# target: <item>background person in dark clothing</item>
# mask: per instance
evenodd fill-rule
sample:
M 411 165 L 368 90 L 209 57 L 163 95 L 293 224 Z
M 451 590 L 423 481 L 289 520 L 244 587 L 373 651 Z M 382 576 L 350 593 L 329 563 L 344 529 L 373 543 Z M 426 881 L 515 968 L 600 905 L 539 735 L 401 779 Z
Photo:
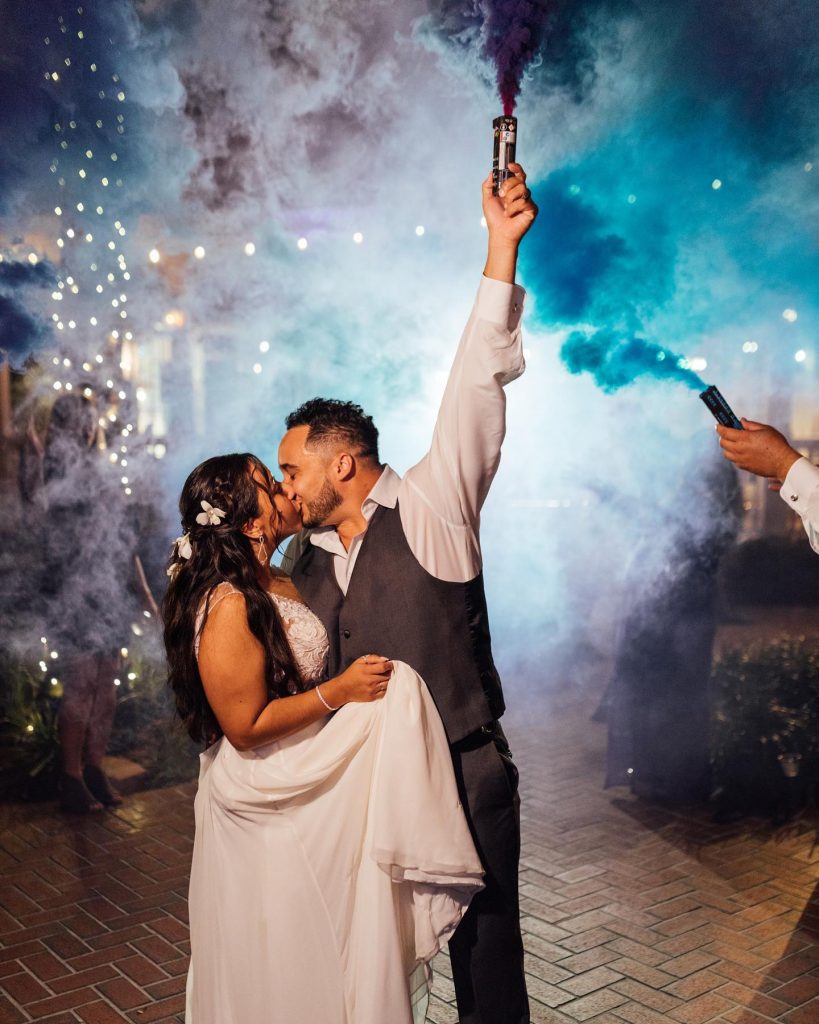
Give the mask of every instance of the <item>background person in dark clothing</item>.
M 667 508 L 657 509 L 658 515 L 634 555 L 626 582 L 627 602 L 618 632 L 613 673 L 609 686 L 606 715 L 609 725 L 606 786 L 629 785 L 637 796 L 663 803 L 702 802 L 710 796 L 710 677 L 717 618 L 719 562 L 736 537 L 741 515 L 741 504 L 736 472 L 723 460 L 698 453 L 683 473 L 681 486 Z

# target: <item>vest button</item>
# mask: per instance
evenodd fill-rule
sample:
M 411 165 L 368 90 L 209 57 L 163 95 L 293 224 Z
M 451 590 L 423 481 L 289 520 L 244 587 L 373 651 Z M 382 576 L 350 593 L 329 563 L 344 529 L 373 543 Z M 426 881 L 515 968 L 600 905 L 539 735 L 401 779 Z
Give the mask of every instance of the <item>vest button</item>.
M 351 633 L 349 629 L 344 629 L 343 631 L 343 635 L 344 639 L 350 639 L 351 635 Z

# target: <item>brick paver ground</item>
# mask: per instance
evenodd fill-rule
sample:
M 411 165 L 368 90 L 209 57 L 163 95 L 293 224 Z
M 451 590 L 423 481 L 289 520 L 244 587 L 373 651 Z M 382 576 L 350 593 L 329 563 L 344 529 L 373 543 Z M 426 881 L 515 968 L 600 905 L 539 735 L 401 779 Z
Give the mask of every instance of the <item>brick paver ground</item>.
M 726 1024 L 819 1024 L 819 852 L 814 850 L 815 832 L 805 820 L 777 832 L 761 820 L 717 827 L 705 810 L 677 813 L 640 804 L 623 790 L 600 790 L 605 730 L 588 722 L 589 701 L 517 698 L 507 729 L 521 770 L 523 803 L 522 908 L 533 1021 L 537 1024 L 638 1024 L 722 1022 Z M 37 1020 L 53 1024 L 182 1021 L 188 945 L 185 895 L 192 840 L 192 784 L 130 796 L 122 809 L 91 820 L 67 820 L 50 806 L 2 810 L 0 926 L 0 1024 Z M 457 1021 L 448 960 L 440 955 L 429 1020 L 441 1024 Z

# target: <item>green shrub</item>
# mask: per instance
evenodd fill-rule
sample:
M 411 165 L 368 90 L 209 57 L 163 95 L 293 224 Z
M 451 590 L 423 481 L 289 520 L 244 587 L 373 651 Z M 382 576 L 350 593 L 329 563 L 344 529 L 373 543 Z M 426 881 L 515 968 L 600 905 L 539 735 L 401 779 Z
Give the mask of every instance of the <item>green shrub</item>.
M 51 684 L 50 674 L 9 655 L 0 654 L 0 799 L 48 799 L 56 796 L 61 764 L 57 724 L 61 686 Z M 128 658 L 121 673 L 116 714 L 108 752 L 130 758 L 146 769 L 145 787 L 166 785 L 194 779 L 198 771 L 198 748 L 186 735 L 175 718 L 172 697 L 166 685 L 165 667 L 149 641 L 145 640 L 128 651 Z
M 55 791 L 61 767 L 57 729 L 58 695 L 42 673 L 34 673 L 21 663 L 6 655 L 0 655 L 0 749 L 2 753 L 0 764 L 0 798 L 21 797 L 31 799 L 50 797 Z
M 714 782 L 723 812 L 762 812 L 784 819 L 813 798 L 819 765 L 819 642 L 803 638 L 783 637 L 778 640 L 727 651 L 715 663 L 712 680 Z

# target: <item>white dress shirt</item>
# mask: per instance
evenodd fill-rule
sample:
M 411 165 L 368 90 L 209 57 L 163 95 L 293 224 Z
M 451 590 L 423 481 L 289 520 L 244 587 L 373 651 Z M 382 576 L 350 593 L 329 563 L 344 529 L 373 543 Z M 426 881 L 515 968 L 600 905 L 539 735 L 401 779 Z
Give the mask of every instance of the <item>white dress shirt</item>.
M 362 514 L 368 523 L 379 506 L 393 508 L 399 503 L 402 526 L 413 555 L 427 572 L 443 581 L 462 583 L 471 580 L 482 570 L 479 531 L 480 512 L 500 461 L 500 451 L 505 432 L 505 385 L 521 375 L 525 367 L 520 326 L 525 291 L 517 286 L 484 277 L 458 348 L 441 403 L 429 452 L 402 478 L 387 465 L 362 505 Z M 310 542 L 332 553 L 337 581 L 345 595 L 365 534 L 358 534 L 347 551 L 333 526 L 310 531 Z M 297 559 L 302 546 L 296 543 L 282 567 Z
M 785 478 L 780 491 L 781 498 L 801 516 L 806 531 L 812 548 L 819 554 L 819 467 L 810 462 L 807 458 L 802 457 L 794 463 Z

